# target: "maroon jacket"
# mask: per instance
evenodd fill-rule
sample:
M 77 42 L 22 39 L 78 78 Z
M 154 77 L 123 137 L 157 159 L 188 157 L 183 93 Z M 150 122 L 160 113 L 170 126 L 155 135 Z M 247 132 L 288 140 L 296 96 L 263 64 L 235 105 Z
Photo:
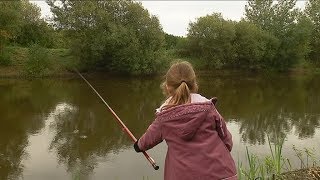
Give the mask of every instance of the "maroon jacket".
M 232 137 L 230 133 L 227 129 L 226 124 L 222 117 L 215 107 L 216 98 L 211 100 L 206 102 L 185 104 L 173 107 L 156 114 L 156 119 L 149 127 L 143 136 L 139 140 L 137 144 L 140 150 L 145 151 L 165 140 L 168 146 L 167 156 L 166 154 L 164 177 L 165 180 L 217 180 L 224 179 L 233 180 L 237 179 L 236 166 L 230 152 L 232 148 Z

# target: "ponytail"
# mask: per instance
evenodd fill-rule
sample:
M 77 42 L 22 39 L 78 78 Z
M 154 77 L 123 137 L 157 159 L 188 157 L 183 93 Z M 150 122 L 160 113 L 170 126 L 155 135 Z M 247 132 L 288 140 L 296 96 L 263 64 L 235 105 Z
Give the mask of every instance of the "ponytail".
M 179 105 L 189 103 L 191 102 L 190 90 L 187 83 L 184 81 L 182 81 L 180 85 L 176 88 L 175 92 L 169 102 L 168 105 L 171 106 Z
M 191 103 L 191 97 L 190 93 L 195 93 L 198 91 L 198 87 L 196 79 L 196 76 L 192 66 L 189 62 L 184 61 L 173 64 L 166 73 L 165 80 L 161 86 L 166 96 L 167 94 L 168 101 L 165 102 L 164 108 L 168 108 L 173 106 Z

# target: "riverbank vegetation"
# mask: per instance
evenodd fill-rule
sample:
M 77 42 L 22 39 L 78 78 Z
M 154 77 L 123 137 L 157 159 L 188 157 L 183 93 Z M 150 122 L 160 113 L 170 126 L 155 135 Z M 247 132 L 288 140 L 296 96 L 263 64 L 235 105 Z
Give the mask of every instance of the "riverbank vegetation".
M 314 73 L 320 73 L 320 20 L 319 16 L 320 4 L 319 0 L 312 0 L 306 1 L 306 6 L 303 10 L 295 7 L 297 0 L 279 1 L 275 3 L 271 0 L 249 0 L 245 8 L 245 17 L 239 22 L 226 19 L 219 13 L 212 12 L 212 14 L 200 17 L 189 24 L 187 37 L 179 37 L 164 33 L 158 18 L 152 15 L 139 3 L 134 1 L 67 1 L 47 0 L 53 14 L 52 18 L 44 20 L 40 15 L 40 8 L 26 0 L 17 1 L 0 1 L 0 8 L 4 10 L 0 12 L 0 75 L 8 75 L 7 70 L 18 76 L 44 76 L 64 72 L 74 68 L 89 72 L 95 72 L 99 71 L 132 75 L 145 75 L 163 72 L 173 59 L 183 59 L 192 62 L 197 70 L 212 71 L 217 69 L 246 70 L 261 72 L 268 71 L 276 72 L 283 71 L 308 71 Z M 25 54 L 23 60 L 19 60 L 16 54 Z M 11 53 L 13 48 L 16 53 Z
M 295 156 L 300 162 L 300 167 L 293 168 L 291 161 L 294 159 L 289 159 L 284 156 L 282 151 L 285 138 L 276 137 L 272 141 L 268 135 L 268 141 L 269 145 L 270 155 L 268 155 L 263 158 L 258 157 L 256 154 L 250 153 L 248 147 L 246 147 L 247 162 L 245 167 L 243 162 L 238 162 L 238 179 L 247 179 L 251 180 L 260 179 L 262 180 L 267 179 L 273 179 L 271 180 L 280 179 L 295 179 L 299 180 L 306 179 L 320 179 L 320 163 L 319 159 L 315 154 L 315 149 L 310 149 L 306 148 L 302 149 L 298 149 L 294 144 L 292 148 L 295 154 Z M 295 170 L 298 168 L 300 170 Z

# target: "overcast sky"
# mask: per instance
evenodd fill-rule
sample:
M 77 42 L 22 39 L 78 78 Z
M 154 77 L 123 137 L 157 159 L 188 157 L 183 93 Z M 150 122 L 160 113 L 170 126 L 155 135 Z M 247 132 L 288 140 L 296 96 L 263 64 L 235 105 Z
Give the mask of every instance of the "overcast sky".
M 188 24 L 195 21 L 199 17 L 216 12 L 222 13 L 223 17 L 226 19 L 237 20 L 237 21 L 244 17 L 244 8 L 247 1 L 218 1 L 214 0 L 208 1 L 162 1 L 147 0 L 143 1 L 140 1 L 145 8 L 148 9 L 149 13 L 156 15 L 159 19 L 164 31 L 167 33 L 180 36 L 186 36 L 187 32 Z M 43 1 L 37 0 L 39 1 L 31 1 L 41 7 L 42 17 L 50 16 L 50 9 L 48 5 Z M 303 8 L 306 1 L 298 1 L 297 6 Z

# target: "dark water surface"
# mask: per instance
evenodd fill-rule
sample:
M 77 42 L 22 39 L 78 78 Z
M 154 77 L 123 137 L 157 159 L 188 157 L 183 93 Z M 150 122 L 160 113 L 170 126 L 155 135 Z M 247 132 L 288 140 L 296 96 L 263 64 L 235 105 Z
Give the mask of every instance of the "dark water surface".
M 142 155 L 134 152 L 130 139 L 123 133 L 110 113 L 93 92 L 81 79 L 67 79 L 23 80 L 1 79 L 0 87 L 0 179 L 51 180 L 80 179 L 109 180 L 140 180 L 144 179 L 159 180 L 163 178 L 163 168 L 166 151 L 166 144 L 162 143 L 148 152 L 157 162 L 160 166 L 160 171 L 154 171 Z M 234 146 L 232 153 L 235 160 L 246 161 L 245 154 L 245 147 L 262 157 L 269 154 L 268 135 L 272 138 L 279 136 L 285 137 L 284 150 L 284 156 L 290 159 L 295 167 L 299 167 L 300 163 L 292 148 L 293 143 L 297 148 L 315 148 L 316 154 L 320 157 L 320 77 L 292 77 L 284 75 L 275 77 L 245 76 L 232 75 L 228 76 L 211 76 L 207 75 L 199 77 L 200 93 L 207 97 L 217 96 L 219 99 L 217 107 L 228 123 L 228 127 L 233 136 Z M 163 96 L 159 87 L 161 78 L 126 78 L 96 77 L 88 79 L 106 100 L 133 133 L 138 137 L 142 135 L 145 130 L 154 118 L 154 111 L 162 102 Z

